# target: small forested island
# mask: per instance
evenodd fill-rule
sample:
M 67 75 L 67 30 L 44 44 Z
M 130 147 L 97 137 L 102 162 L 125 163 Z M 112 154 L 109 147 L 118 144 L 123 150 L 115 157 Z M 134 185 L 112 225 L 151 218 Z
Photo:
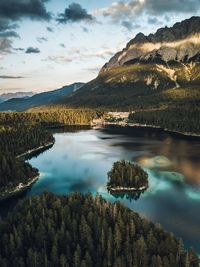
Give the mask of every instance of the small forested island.
M 67 196 L 57 196 L 51 193 L 45 193 L 45 194 L 21 201 L 12 213 L 2 220 L 0 219 L 0 267 L 20 266 L 37 267 L 44 266 L 55 267 L 106 267 L 110 266 L 117 267 L 173 267 L 188 266 L 195 267 L 199 267 L 199 260 L 197 255 L 193 249 L 186 251 L 182 242 L 166 231 L 159 225 L 151 223 L 118 202 L 114 203 L 110 203 L 97 194 L 95 198 L 90 193 L 83 195 L 80 193 L 73 193 Z
M 115 162 L 114 163 L 112 168 L 108 173 L 108 178 L 107 187 L 108 191 L 118 192 L 122 192 L 141 191 L 146 190 L 148 187 L 148 174 L 138 165 L 130 162 L 128 161 L 123 160 Z

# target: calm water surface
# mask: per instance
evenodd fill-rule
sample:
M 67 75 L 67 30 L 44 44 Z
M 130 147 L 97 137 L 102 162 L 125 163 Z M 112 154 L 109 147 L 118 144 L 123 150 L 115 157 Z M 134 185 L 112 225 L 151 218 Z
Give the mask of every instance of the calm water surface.
M 54 146 L 37 157 L 33 158 L 29 161 L 32 165 L 40 170 L 41 174 L 40 178 L 25 195 L 29 196 L 42 193 L 44 191 L 50 191 L 59 194 L 67 194 L 74 191 L 99 193 L 108 200 L 114 201 L 117 199 L 106 191 L 107 173 L 111 168 L 114 161 L 121 159 L 131 160 L 140 164 L 148 172 L 149 176 L 150 187 L 138 200 L 118 199 L 130 208 L 156 223 L 161 223 L 165 229 L 174 232 L 177 236 L 182 238 L 187 247 L 192 246 L 200 253 L 200 160 L 199 156 L 200 144 L 199 140 L 184 140 L 159 131 L 153 130 L 122 128 L 112 128 L 101 130 L 95 130 L 91 129 L 83 130 L 78 130 L 70 128 L 71 132 L 67 128 L 67 132 L 63 131 L 55 133 L 54 136 L 56 141 Z

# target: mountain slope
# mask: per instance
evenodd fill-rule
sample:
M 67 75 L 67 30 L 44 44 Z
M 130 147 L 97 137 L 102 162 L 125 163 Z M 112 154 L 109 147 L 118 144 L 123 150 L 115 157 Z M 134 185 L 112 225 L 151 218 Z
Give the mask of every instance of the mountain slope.
M 154 34 L 147 36 L 140 33 L 132 40 L 127 44 L 126 48 L 111 58 L 109 62 L 104 65 L 96 79 L 88 83 L 84 86 L 84 90 L 75 93 L 63 101 L 72 106 L 85 106 L 92 107 L 101 106 L 117 108 L 117 107 L 132 108 L 146 108 L 158 106 L 165 104 L 169 104 L 173 100 L 173 94 L 177 95 L 181 88 L 185 93 L 179 95 L 180 99 L 188 97 L 195 100 L 199 100 L 200 76 L 200 17 L 193 17 L 180 23 L 176 23 L 172 28 L 161 28 Z M 166 90 L 170 92 L 170 97 Z
M 40 93 L 33 96 L 29 98 L 14 98 L 4 102 L 0 104 L 0 111 L 9 111 L 7 110 L 16 111 L 23 111 L 27 109 L 44 105 L 55 104 L 60 100 L 73 92 L 74 92 L 79 89 L 82 85 L 83 87 L 83 83 L 75 83 L 70 85 L 62 87 L 63 88 L 47 92 Z
M 152 122 L 149 115 L 147 119 L 148 112 L 155 118 L 158 114 L 158 118 L 170 115 L 163 125 L 159 118 L 159 123 L 154 120 L 154 124 L 159 124 L 160 126 L 176 130 L 191 132 L 200 133 L 200 127 L 198 122 L 200 111 L 200 26 L 200 17 L 192 17 L 192 18 L 176 24 L 171 28 L 161 28 L 154 34 L 147 36 L 140 34 L 128 43 L 125 49 L 117 54 L 107 63 L 102 68 L 97 78 L 83 86 L 83 90 L 74 93 L 60 102 L 71 107 L 85 107 L 94 108 L 99 107 L 113 109 L 134 110 L 138 113 L 143 114 L 146 119 L 146 124 Z M 139 120 L 144 117 L 140 117 L 134 116 Z

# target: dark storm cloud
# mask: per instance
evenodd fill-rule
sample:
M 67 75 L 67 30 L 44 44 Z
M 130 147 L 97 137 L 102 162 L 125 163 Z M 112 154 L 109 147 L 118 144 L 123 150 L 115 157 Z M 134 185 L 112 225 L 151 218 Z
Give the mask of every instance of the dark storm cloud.
M 11 23 L 10 20 L 2 16 L 1 18 L 0 16 L 0 32 L 7 30 L 12 30 L 18 28 L 18 25 L 15 23 Z
M 94 21 L 94 17 L 90 14 L 88 13 L 86 9 L 82 8 L 83 7 L 79 4 L 77 3 L 73 3 L 69 5 L 68 8 L 65 9 L 64 13 L 59 14 L 59 18 L 58 16 L 57 21 L 61 23 L 74 22 L 86 21 L 90 22 Z
M 0 3 L 0 17 L 1 17 L 15 21 L 20 19 L 24 17 L 27 17 L 33 19 L 45 20 L 49 20 L 51 17 L 50 13 L 48 13 L 45 7 L 45 2 L 48 2 L 45 0 L 1 0 Z
M 18 27 L 18 25 L 16 23 L 12 23 L 9 19 L 2 17 L 0 17 L 0 33 L 1 37 L 18 37 L 20 36 L 16 33 L 15 29 L 19 28 Z
M 21 79 L 25 77 L 21 76 L 10 76 L 2 75 L 4 76 L 0 76 L 0 79 Z
M 40 50 L 37 48 L 32 47 L 28 47 L 25 53 L 29 54 L 32 53 L 40 53 Z
M 10 37 L 19 37 L 19 36 L 14 30 L 19 26 L 16 22 L 24 18 L 27 18 L 39 20 L 50 20 L 51 16 L 51 14 L 46 10 L 45 5 L 46 0 L 0 0 L 0 32 L 1 36 Z
M 14 31 L 2 31 L 4 32 L 0 32 L 0 37 L 12 37 L 19 38 L 19 35 Z

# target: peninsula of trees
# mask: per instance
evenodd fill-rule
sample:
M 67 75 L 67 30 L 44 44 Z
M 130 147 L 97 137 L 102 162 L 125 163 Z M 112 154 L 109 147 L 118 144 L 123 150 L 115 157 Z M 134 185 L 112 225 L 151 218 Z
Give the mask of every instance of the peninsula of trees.
M 78 193 L 73 193 L 67 196 L 57 196 L 51 193 L 47 193 L 40 196 L 35 196 L 20 202 L 15 210 L 3 220 L 0 220 L 0 266 L 5 267 L 17 266 L 26 267 L 38 267 L 42 266 L 55 267 L 107 267 L 111 266 L 120 267 L 124 266 L 131 267 L 178 267 L 182 266 L 199 267 L 199 261 L 198 257 L 192 249 L 186 251 L 181 240 L 176 239 L 173 234 L 164 231 L 160 225 L 155 225 L 146 220 L 122 205 L 118 202 L 114 203 L 109 203 L 97 194 L 95 198 L 89 193 L 85 195 Z
M 44 147 L 48 145 L 53 145 L 54 139 L 52 135 L 44 129 L 37 125 L 33 125 L 29 122 L 25 123 L 16 123 L 13 121 L 8 124 L 0 125 L 0 185 L 0 199 L 7 197 L 13 193 L 20 191 L 34 180 L 39 176 L 38 170 L 32 167 L 29 163 L 25 162 L 24 157 L 19 157 L 19 155 L 32 151 L 39 147 Z
M 51 132 L 46 129 L 49 127 L 79 124 L 90 124 L 90 121 L 95 117 L 102 116 L 103 112 L 95 110 L 72 110 L 64 108 L 52 109 L 47 110 L 37 110 L 33 112 L 15 113 L 6 112 L 4 113 L 0 113 L 0 199 L 12 195 L 11 192 L 16 192 L 21 191 L 23 187 L 35 180 L 35 179 L 39 174 L 38 170 L 32 167 L 29 163 L 25 162 L 24 157 L 18 157 L 35 150 L 52 145 L 54 142 L 54 138 Z
M 114 191 L 118 192 L 129 191 L 142 191 L 148 188 L 148 174 L 138 165 L 130 162 L 128 161 L 122 160 L 120 161 L 114 162 L 112 169 L 108 173 L 108 178 L 107 187 L 108 191 Z

